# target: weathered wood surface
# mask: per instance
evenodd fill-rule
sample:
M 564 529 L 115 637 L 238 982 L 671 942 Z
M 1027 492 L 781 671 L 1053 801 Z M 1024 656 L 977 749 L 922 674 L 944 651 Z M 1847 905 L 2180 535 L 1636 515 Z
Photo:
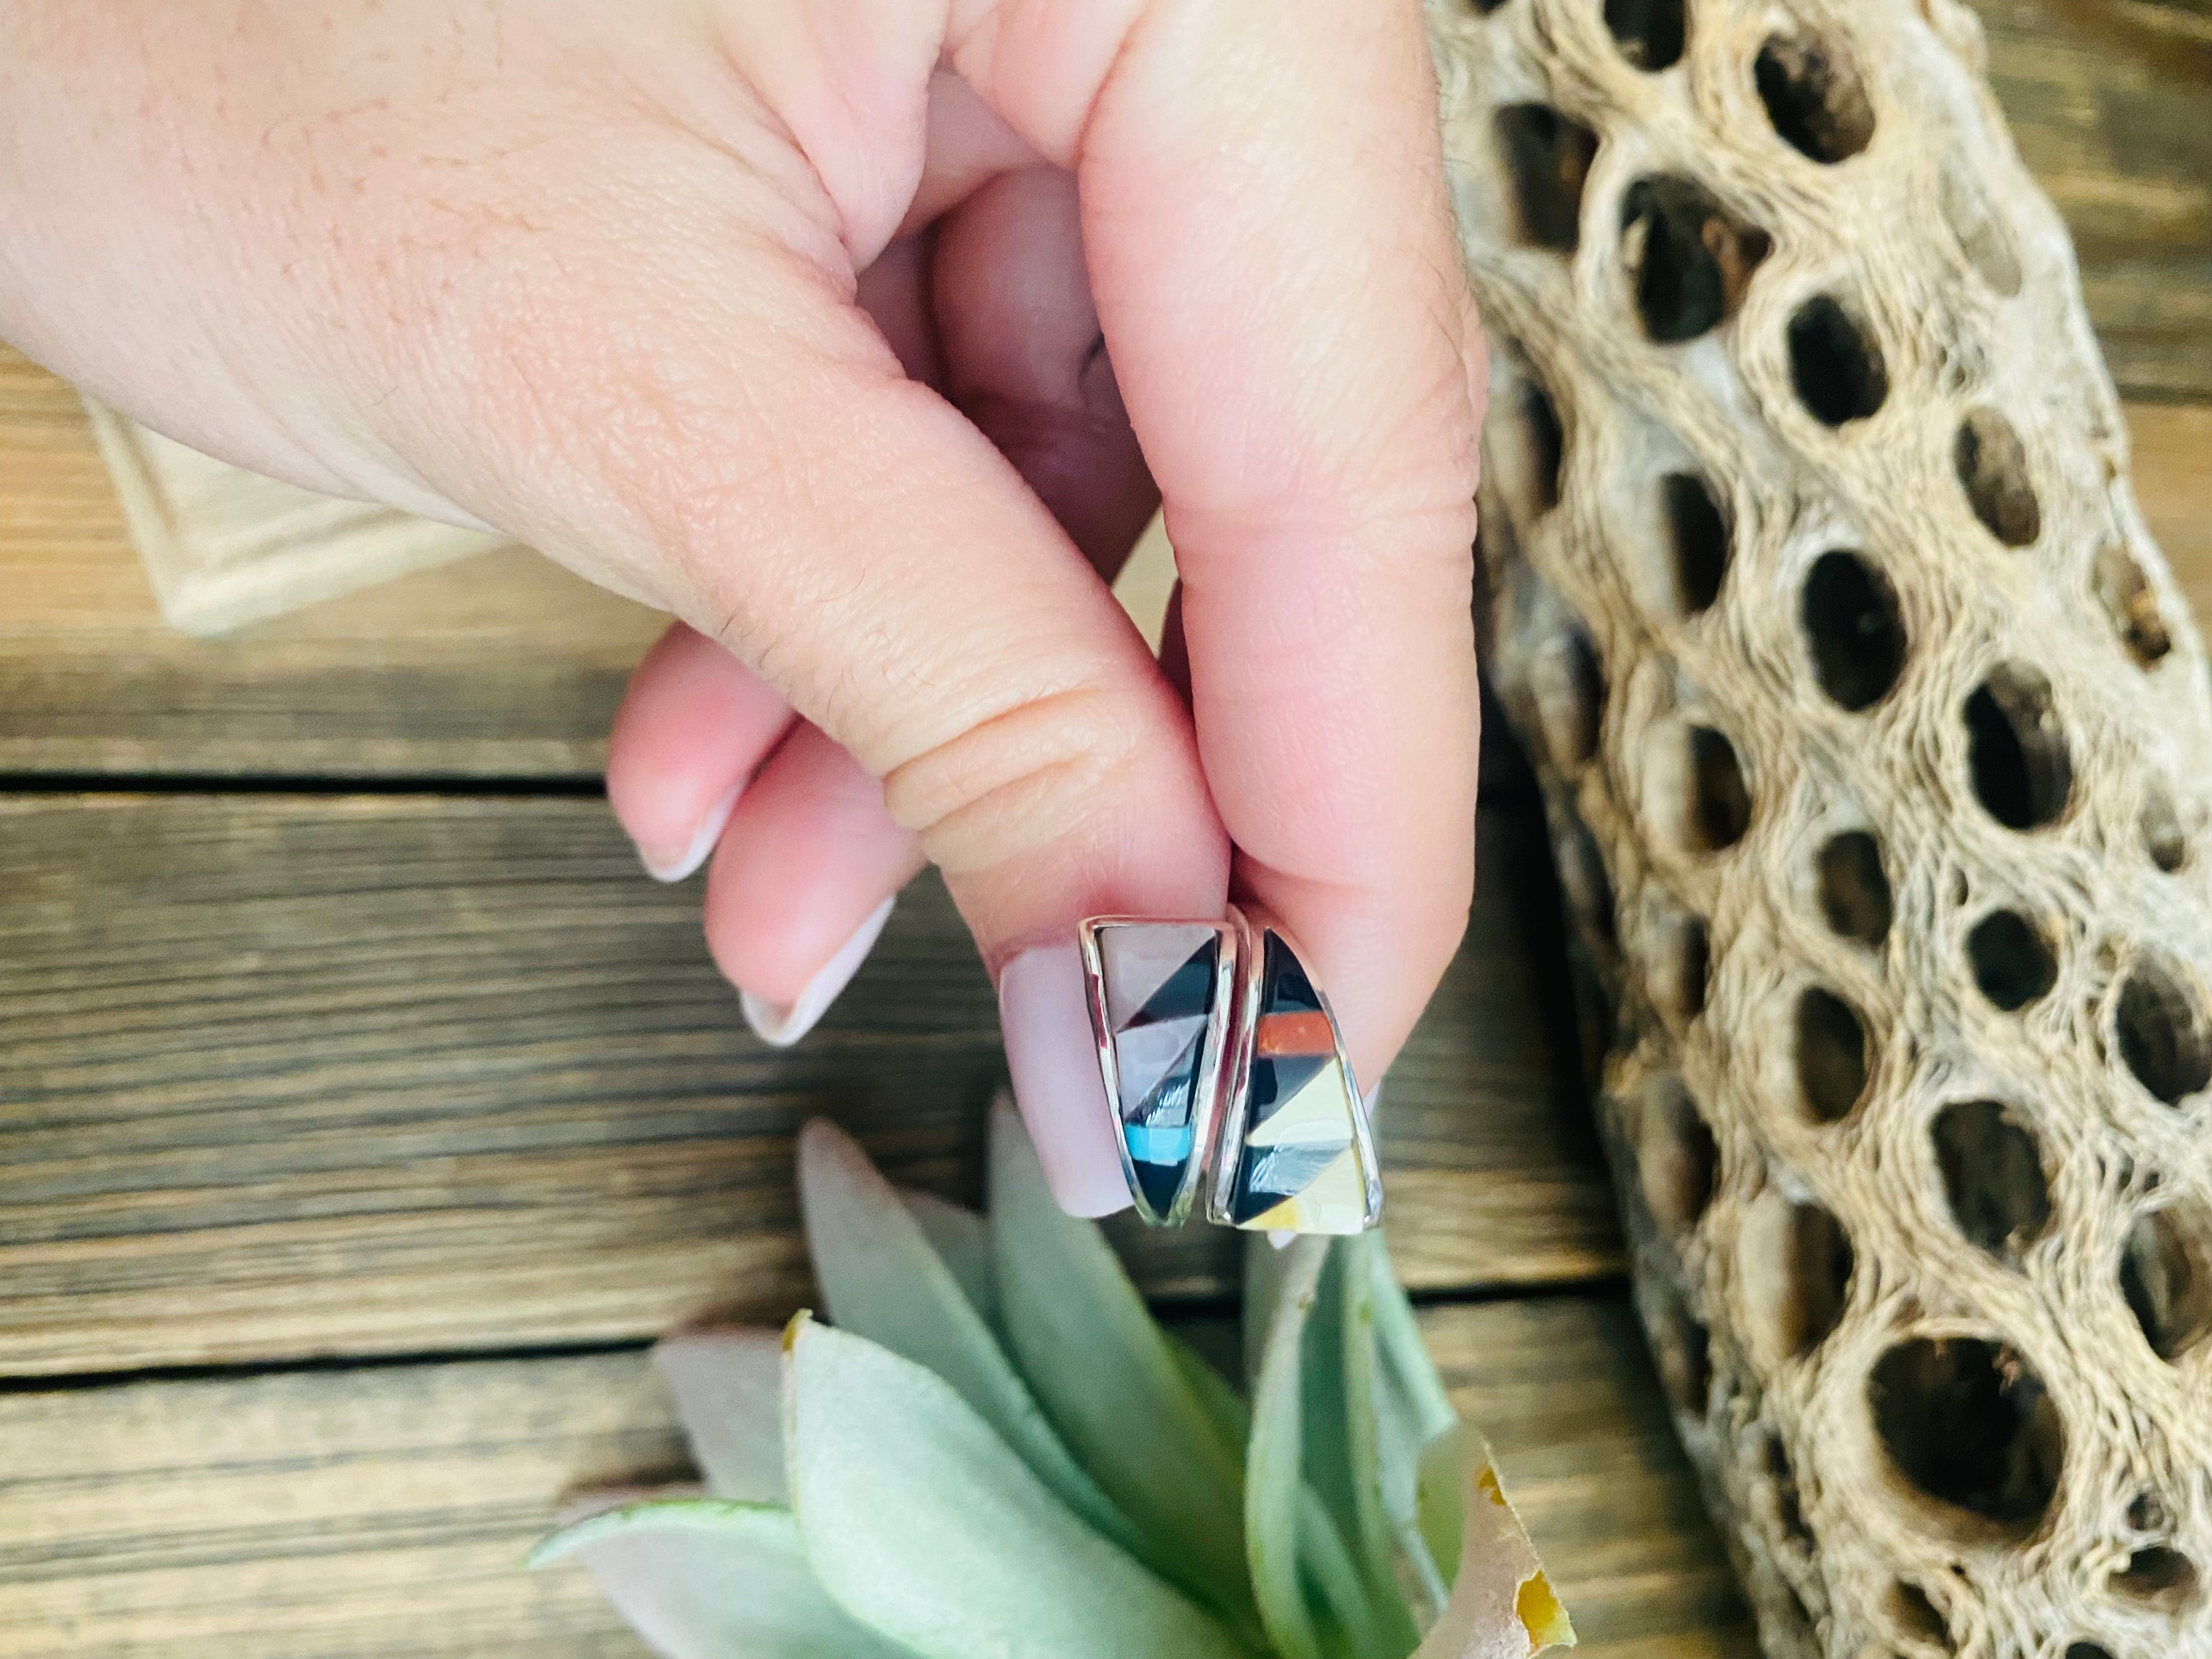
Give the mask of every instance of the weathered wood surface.
M 752 1041 L 699 939 L 697 884 L 665 890 L 644 878 L 601 801 L 573 798 L 0 795 L 0 1375 L 638 1338 L 716 1310 L 781 1315 L 804 1292 L 789 1138 L 807 1115 L 827 1111 L 857 1131 L 898 1179 L 972 1198 L 985 1107 L 1000 1066 L 994 999 L 940 886 L 919 883 L 861 976 L 816 1036 L 781 1054 Z M 1492 813 L 1484 836 L 1483 893 L 1468 948 L 1389 1084 L 1382 1117 L 1401 1269 L 1423 1290 L 1579 1279 L 1618 1268 L 1616 1234 L 1585 1112 L 1556 1066 L 1516 898 L 1542 870 L 1527 823 Z M 1140 1235 L 1139 1272 L 1156 1294 L 1213 1296 L 1233 1286 L 1228 1234 Z
M 517 549 L 498 552 L 309 608 L 224 640 L 188 640 L 162 626 L 72 392 L 0 348 L 0 773 L 332 777 L 585 778 L 603 765 L 605 732 L 629 670 L 665 620 Z M 2136 482 L 2151 523 L 2202 615 L 2212 607 L 2212 407 L 2136 404 Z
M 1991 79 L 2024 159 L 2064 215 L 2080 255 L 2086 301 L 2117 382 L 2130 396 L 2202 399 L 2212 394 L 2212 122 L 2206 121 L 2208 87 L 2212 87 L 2212 21 L 2199 0 L 1972 0 L 1987 33 Z
M 343 1654 L 349 1659 L 643 1659 L 580 1567 L 568 1564 L 532 1575 L 519 1561 L 568 1491 L 633 1475 L 675 1472 L 684 1459 L 665 1399 L 640 1352 L 593 1357 L 366 1367 L 209 1381 L 167 1381 L 0 1395 L 0 1462 L 8 1486 L 0 1515 L 0 1659 L 120 1659 L 154 1652 L 272 1659 Z M 1462 1411 L 1496 1427 L 1507 1481 L 1592 1654 L 1608 1659 L 1751 1659 L 1753 1650 L 1716 1541 L 1702 1516 L 1631 1321 L 1615 1301 L 1565 1299 L 1431 1309 L 1424 1322 Z

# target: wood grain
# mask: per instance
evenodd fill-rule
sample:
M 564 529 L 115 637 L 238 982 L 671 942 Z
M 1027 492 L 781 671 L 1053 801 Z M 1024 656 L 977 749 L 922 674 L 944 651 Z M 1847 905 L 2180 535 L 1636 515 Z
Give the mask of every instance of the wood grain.
M 860 1133 L 898 1179 L 973 1198 L 984 1110 L 1000 1066 L 992 993 L 940 886 L 919 883 L 855 985 L 808 1043 L 777 1053 L 750 1039 L 699 939 L 697 884 L 666 890 L 644 878 L 601 803 L 588 799 L 241 796 L 0 798 L 0 1375 L 636 1338 L 713 1312 L 785 1313 L 805 1291 L 791 1182 L 791 1134 L 809 1115 L 829 1112 Z M 1516 896 L 1544 879 L 1529 823 L 1492 813 L 1483 832 L 1483 895 L 1467 947 L 1390 1081 L 1382 1121 L 1401 1267 L 1423 1289 L 1566 1281 L 1616 1270 L 1617 1237 L 1587 1118 L 1556 1066 Z M 1139 1273 L 1158 1295 L 1218 1296 L 1233 1286 L 1231 1235 L 1201 1229 L 1134 1237 Z
M 643 1659 L 579 1566 L 526 1573 L 519 1559 L 573 1489 L 678 1469 L 683 1455 L 666 1401 L 640 1352 L 583 1358 L 385 1366 L 216 1381 L 151 1382 L 0 1395 L 0 1462 L 9 1484 L 0 1527 L 0 1659 L 119 1659 L 156 1651 L 181 1659 Z M 1673 1440 L 1632 1322 L 1616 1302 L 1554 1300 L 1431 1309 L 1423 1322 L 1463 1413 L 1497 1429 L 1505 1479 L 1583 1636 L 1584 1651 L 1609 1659 L 1750 1659 L 1754 1652 L 1720 1554 Z
M 2207 83 L 2212 83 L 2212 49 L 2201 9 L 2158 0 L 1972 0 L 1987 31 L 1990 76 L 2024 160 L 2064 215 L 2076 245 L 2088 308 L 2115 379 L 2130 395 L 2201 399 L 2212 395 L 2212 124 L 2204 119 Z
M 0 771 L 331 775 L 588 776 L 603 764 L 605 732 L 630 668 L 665 620 L 519 550 L 503 550 L 325 603 L 218 641 L 186 639 L 163 625 L 75 392 L 18 356 L 0 348 Z

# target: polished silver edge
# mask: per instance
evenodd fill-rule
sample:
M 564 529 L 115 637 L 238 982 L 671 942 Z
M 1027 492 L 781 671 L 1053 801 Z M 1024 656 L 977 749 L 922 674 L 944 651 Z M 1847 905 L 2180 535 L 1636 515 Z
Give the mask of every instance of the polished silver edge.
M 1224 1073 L 1216 1143 L 1211 1151 L 1206 1218 L 1215 1225 L 1231 1225 L 1230 1203 L 1249 1115 L 1251 1061 L 1254 1057 L 1258 1002 L 1255 981 L 1264 965 L 1263 939 L 1244 908 L 1233 904 L 1227 907 L 1228 922 L 1237 939 L 1238 971 L 1235 987 L 1235 1025 L 1227 1051 L 1231 1063 Z
M 1084 919 L 1077 925 L 1078 944 L 1085 976 L 1087 1009 L 1094 1036 L 1115 1148 L 1139 1219 L 1150 1227 L 1179 1227 L 1187 1220 L 1215 1153 L 1229 1018 L 1240 957 L 1238 933 L 1227 921 L 1108 915 Z M 1206 1052 L 1194 1091 L 1194 1148 L 1171 1205 L 1165 1213 L 1156 1211 L 1146 1199 L 1134 1168 L 1120 1112 L 1118 1059 L 1112 1040 L 1099 934 L 1110 927 L 1164 926 L 1212 927 L 1218 939 L 1213 999 L 1208 1018 Z
M 1227 1109 L 1224 1112 L 1220 1154 L 1216 1158 L 1207 1208 L 1208 1220 L 1243 1231 L 1262 1231 L 1251 1223 L 1239 1224 L 1231 1219 L 1231 1201 L 1249 1109 L 1250 1066 L 1255 1054 L 1260 989 L 1256 981 L 1264 970 L 1266 934 L 1273 933 L 1304 969 L 1329 1026 L 1350 1100 L 1353 1150 L 1362 1176 L 1363 1213 L 1359 1231 L 1370 1231 L 1380 1224 L 1383 1198 L 1380 1164 L 1363 1095 L 1327 990 L 1314 977 L 1309 958 L 1296 939 L 1269 912 L 1260 907 L 1231 905 L 1228 912 L 1238 927 L 1245 971 L 1240 975 L 1238 1022 L 1234 1081 Z

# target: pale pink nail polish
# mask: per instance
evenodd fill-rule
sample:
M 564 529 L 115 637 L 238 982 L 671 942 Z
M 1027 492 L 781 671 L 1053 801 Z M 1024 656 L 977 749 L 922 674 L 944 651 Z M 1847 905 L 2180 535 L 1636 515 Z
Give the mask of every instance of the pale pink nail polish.
M 1097 1218 L 1128 1207 L 1132 1201 L 1115 1143 L 1112 1112 L 1106 1097 L 1076 944 L 1036 946 L 1012 959 L 1000 973 L 999 985 L 1002 1031 L 1012 1091 L 1052 1190 L 1062 1208 L 1076 1217 Z
M 896 899 L 887 898 L 872 913 L 807 984 L 796 1001 L 787 1006 L 777 1005 L 740 988 L 740 1008 L 749 1026 L 764 1042 L 775 1047 L 788 1047 L 799 1042 L 817 1024 L 862 965 L 892 912 Z
M 695 832 L 689 846 L 671 856 L 638 844 L 639 855 L 648 873 L 657 880 L 671 884 L 684 880 L 697 871 L 713 850 L 726 826 L 743 787 L 742 784 L 731 789 L 708 810 Z

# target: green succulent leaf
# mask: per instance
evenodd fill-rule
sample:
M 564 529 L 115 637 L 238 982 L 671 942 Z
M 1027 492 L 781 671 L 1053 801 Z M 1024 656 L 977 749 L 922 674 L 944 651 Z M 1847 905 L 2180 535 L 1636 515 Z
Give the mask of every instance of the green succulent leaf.
M 1144 1559 L 1217 1607 L 1240 1629 L 1257 1629 L 1244 1553 L 1242 1453 L 1222 1432 L 1225 1413 L 1203 1382 L 1194 1379 L 1150 1313 L 1098 1229 L 1060 1210 L 1019 1119 L 1003 1106 L 994 1113 L 991 1139 L 990 1218 L 1003 1317 L 1009 1341 L 1037 1396 L 1083 1465 L 1139 1528 Z
M 605 1510 L 568 1524 L 533 1547 L 526 1559 L 526 1566 L 537 1570 L 611 1536 L 642 1532 L 676 1532 L 703 1534 L 720 1537 L 744 1549 L 757 1546 L 773 1549 L 780 1543 L 797 1544 L 790 1511 L 779 1505 L 708 1498 L 650 1498 Z
M 653 1646 L 672 1659 L 912 1659 L 912 1653 L 857 1621 L 825 1593 L 809 1569 L 792 1514 L 781 1507 L 714 1499 L 663 1499 L 633 1504 L 577 1522 L 539 1545 L 529 1559 L 534 1567 L 574 1553 L 581 1556 L 622 1613 Z
M 830 1316 L 842 1328 L 932 1370 L 957 1391 L 1073 1513 L 1125 1548 L 1138 1548 L 1138 1534 L 1129 1520 L 1071 1455 L 963 1284 L 933 1246 L 920 1221 L 850 1137 L 823 1119 L 808 1123 L 800 1138 L 800 1186 L 810 1250 Z
M 1433 1621 L 1445 1606 L 1458 1559 L 1455 1552 L 1437 1557 L 1420 1528 L 1419 1511 L 1419 1473 L 1424 1450 L 1457 1426 L 1458 1419 L 1420 1334 L 1413 1311 L 1396 1279 L 1379 1234 L 1356 1242 L 1365 1286 L 1374 1337 L 1372 1377 L 1353 1386 L 1369 1391 L 1371 1408 L 1362 1418 L 1371 1425 L 1381 1503 L 1395 1550 L 1426 1602 L 1425 1619 Z
M 999 1295 L 988 1220 L 980 1213 L 927 1192 L 900 1189 L 900 1197 L 924 1236 L 994 1334 L 1001 1332 Z
M 1400 1537 L 1388 1505 L 1382 1446 L 1393 1433 L 1376 1414 L 1385 1367 L 1376 1338 L 1376 1260 L 1387 1275 L 1387 1259 L 1370 1238 L 1299 1241 L 1281 1250 L 1255 1240 L 1247 1275 L 1249 1346 L 1261 1352 L 1247 1486 L 1247 1517 L 1255 1583 L 1269 1636 L 1287 1659 L 1402 1659 L 1419 1641 L 1419 1631 L 1401 1587 Z M 1413 1525 L 1414 1483 L 1409 1470 L 1404 1480 L 1406 1532 L 1426 1556 Z
M 1244 1483 L 1245 1534 L 1251 1582 L 1264 1628 L 1281 1659 L 1325 1659 L 1322 1638 L 1307 1597 L 1300 1569 L 1300 1519 L 1306 1498 L 1303 1468 L 1303 1337 L 1328 1259 L 1328 1240 L 1303 1237 L 1285 1249 L 1272 1304 L 1257 1310 L 1248 1304 L 1247 1319 L 1261 1321 L 1263 1329 Z
M 1389 1281 L 1389 1294 L 1401 1297 L 1379 1232 L 1345 1239 L 1334 1253 L 1337 1329 L 1335 1387 L 1317 1403 L 1343 1426 L 1339 1438 L 1350 1511 L 1347 1529 L 1358 1557 L 1358 1567 L 1374 1608 L 1378 1659 L 1400 1659 L 1417 1644 L 1420 1632 L 1401 1584 L 1401 1528 L 1393 1522 L 1386 1493 L 1383 1443 L 1392 1431 L 1382 1415 L 1389 1409 L 1376 1328 L 1377 1278 Z
M 1250 1431 L 1250 1409 L 1242 1395 L 1206 1359 L 1182 1339 L 1170 1332 L 1164 1334 L 1170 1354 L 1211 1423 L 1223 1460 L 1241 1468 Z
M 663 1340 L 653 1351 L 654 1364 L 669 1384 L 694 1455 L 714 1498 L 778 1504 L 787 1502 L 781 1441 L 781 1335 L 772 1328 L 684 1332 Z
M 1223 1623 L 1076 1518 L 957 1392 L 935 1374 L 863 1338 L 801 1317 L 790 1328 L 786 1374 L 787 1443 L 799 1535 L 816 1578 L 854 1617 L 928 1659 L 1249 1659 Z

